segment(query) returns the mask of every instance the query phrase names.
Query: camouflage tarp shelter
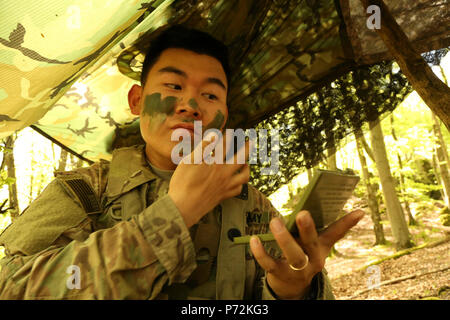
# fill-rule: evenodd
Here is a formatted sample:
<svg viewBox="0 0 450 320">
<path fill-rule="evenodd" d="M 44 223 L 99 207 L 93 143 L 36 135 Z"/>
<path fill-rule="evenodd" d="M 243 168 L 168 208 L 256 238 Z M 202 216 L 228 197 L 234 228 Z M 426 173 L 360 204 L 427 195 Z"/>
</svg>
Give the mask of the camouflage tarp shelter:
<svg viewBox="0 0 450 320">
<path fill-rule="evenodd" d="M 382 40 L 367 25 L 367 13 L 359 0 L 205 0 L 201 1 L 149 0 L 58 0 L 22 1 L 1 0 L 0 9 L 0 139 L 16 131 L 30 125 L 54 141 L 88 160 L 109 159 L 112 146 L 127 144 L 127 135 L 136 134 L 137 120 L 128 110 L 127 91 L 136 82 L 142 58 L 132 46 L 140 37 L 147 37 L 161 26 L 180 23 L 209 32 L 226 43 L 231 48 L 231 64 L 234 71 L 229 99 L 230 117 L 228 127 L 251 127 L 279 111 L 292 106 L 331 81 L 360 67 L 392 59 Z M 418 52 L 424 52 L 449 46 L 450 40 L 449 0 L 384 0 Z M 366 109 L 353 110 L 354 114 L 372 113 L 377 116 L 385 111 L 369 105 Z M 322 131 L 325 122 L 307 124 Z"/>
</svg>

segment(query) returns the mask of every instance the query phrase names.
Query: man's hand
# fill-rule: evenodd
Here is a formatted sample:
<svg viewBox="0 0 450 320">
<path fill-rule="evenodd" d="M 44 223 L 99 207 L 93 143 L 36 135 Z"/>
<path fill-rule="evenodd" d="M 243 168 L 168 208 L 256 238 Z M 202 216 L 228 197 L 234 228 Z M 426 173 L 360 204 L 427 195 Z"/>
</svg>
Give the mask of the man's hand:
<svg viewBox="0 0 450 320">
<path fill-rule="evenodd" d="M 194 160 L 195 150 L 189 156 L 191 160 L 189 165 L 182 160 L 178 165 L 170 181 L 168 194 L 174 202 L 176 206 L 179 210 L 188 228 L 196 223 L 207 213 L 224 200 L 239 195 L 242 189 L 242 185 L 249 181 L 250 171 L 246 163 L 248 159 L 250 146 L 248 140 L 245 144 L 234 156 L 232 164 L 226 164 L 224 159 L 223 164 L 212 163 L 207 165 L 202 157 L 201 163 L 195 165 Z M 222 143 L 224 147 L 223 157 L 225 157 L 227 148 L 223 138 L 214 142 L 210 142 L 209 137 L 205 137 L 202 142 L 197 145 L 195 149 L 201 148 L 200 152 L 203 156 L 203 151 L 210 143 Z M 245 152 L 245 161 L 242 165 L 236 162 L 241 152 Z"/>
<path fill-rule="evenodd" d="M 250 247 L 256 260 L 267 273 L 267 283 L 279 299 L 300 299 L 304 297 L 309 287 L 313 277 L 324 268 L 326 259 L 331 249 L 336 242 L 345 236 L 348 230 L 358 223 L 364 215 L 364 211 L 358 210 L 346 215 L 328 227 L 325 231 L 318 235 L 315 228 L 314 222 L 308 211 L 302 211 L 297 214 L 296 221 L 300 236 L 298 239 L 294 239 L 280 218 L 271 219 L 270 228 L 277 242 L 283 253 L 283 259 L 276 260 L 266 253 L 264 247 L 256 236 L 252 237 L 250 243 Z M 291 266 L 293 267 L 302 270 L 294 270 Z"/>
</svg>

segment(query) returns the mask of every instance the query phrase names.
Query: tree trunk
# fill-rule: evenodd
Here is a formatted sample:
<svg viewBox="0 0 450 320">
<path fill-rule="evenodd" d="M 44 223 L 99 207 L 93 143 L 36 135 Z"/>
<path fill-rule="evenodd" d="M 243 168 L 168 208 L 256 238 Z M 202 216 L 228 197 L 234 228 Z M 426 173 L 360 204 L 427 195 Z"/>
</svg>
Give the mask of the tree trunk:
<svg viewBox="0 0 450 320">
<path fill-rule="evenodd" d="M 432 163 L 434 172 L 436 179 L 438 185 L 443 185 L 441 177 L 439 171 L 439 167 L 437 163 L 436 156 L 437 155 L 433 154 L 432 159 Z M 441 194 L 442 198 L 442 199 L 446 199 L 446 195 L 444 192 L 443 188 L 439 190 Z"/>
<path fill-rule="evenodd" d="M 382 190 L 393 235 L 395 239 L 397 250 L 408 248 L 413 245 L 400 201 L 398 199 L 395 188 L 394 181 L 392 177 L 384 142 L 384 138 L 379 120 L 369 122 L 372 148 L 375 161 L 380 180 L 382 186 Z"/>
<path fill-rule="evenodd" d="M 45 178 L 45 177 L 44 173 L 41 173 L 39 177 L 40 178 L 36 180 L 38 181 L 36 194 L 37 196 L 40 195 L 40 194 L 45 186 L 44 184 Z"/>
<path fill-rule="evenodd" d="M 334 147 L 327 149 L 327 166 L 328 170 L 337 170 L 336 153 L 336 148 Z"/>
<path fill-rule="evenodd" d="M 68 154 L 68 153 L 65 149 L 61 149 L 60 159 L 59 162 L 58 166 L 57 171 L 65 171 L 67 162 Z"/>
<path fill-rule="evenodd" d="M 406 35 L 391 14 L 388 8 L 382 0 L 360 0 L 364 8 L 374 5 L 380 7 L 381 29 L 375 29 L 409 81 L 413 87 L 432 111 L 443 121 L 448 130 L 450 130 L 450 88 L 437 77 L 420 54 L 415 51 Z"/>
<path fill-rule="evenodd" d="M 402 172 L 403 168 L 401 157 L 399 153 L 397 153 L 398 160 L 400 171 L 400 190 L 402 195 L 403 201 L 404 206 L 408 216 L 408 225 L 417 225 L 417 223 L 412 215 L 411 208 L 410 210 L 409 202 L 407 199 L 406 191 L 405 180 L 404 176 Z"/>
<path fill-rule="evenodd" d="M 439 172 L 440 179 L 443 187 L 444 201 L 447 207 L 450 207 L 450 176 L 448 162 L 448 155 L 445 142 L 443 138 L 442 133 L 440 127 L 440 123 L 436 116 L 432 112 L 433 126 L 433 131 L 435 140 L 434 143 L 435 152 L 437 160 L 437 165 Z"/>
<path fill-rule="evenodd" d="M 78 168 L 82 167 L 83 165 L 83 160 L 72 154 L 71 156 L 72 162 L 72 167 L 75 163 L 75 167 Z"/>
<path fill-rule="evenodd" d="M 401 156 L 399 152 L 397 152 L 397 156 L 399 167 L 400 192 L 402 196 L 403 200 L 403 203 L 408 216 L 408 225 L 415 225 L 417 224 L 412 215 L 406 193 L 405 180 L 403 173 L 403 162 L 401 158 Z M 395 133 L 394 123 L 394 119 L 392 113 L 390 117 L 391 125 L 391 132 L 394 140 L 397 142 L 398 140 Z"/>
<path fill-rule="evenodd" d="M 35 182 L 34 179 L 35 178 L 34 175 L 35 171 L 32 169 L 36 167 L 36 162 L 34 158 L 33 146 L 32 144 L 32 148 L 30 152 L 31 162 L 31 171 L 30 178 L 29 197 L 29 201 L 28 205 L 30 205 L 32 203 L 33 199 L 33 191 Z"/>
<path fill-rule="evenodd" d="M 9 210 L 12 222 L 18 217 L 20 212 L 18 198 L 17 194 L 16 173 L 14 159 L 14 145 L 16 138 L 14 135 L 10 135 L 6 140 L 5 146 L 8 150 L 4 150 L 5 163 L 7 170 L 8 178 L 14 181 L 8 185 L 9 193 Z"/>
<path fill-rule="evenodd" d="M 362 145 L 364 149 L 364 150 L 372 161 L 375 162 L 375 157 L 374 159 L 373 153 L 368 144 L 364 136 L 360 130 L 360 129 L 356 132 L 360 132 L 360 134 L 358 136 Z"/>
<path fill-rule="evenodd" d="M 307 170 L 306 168 L 306 172 L 308 175 L 308 182 L 311 182 L 313 174 L 313 168 L 308 168 Z"/>
<path fill-rule="evenodd" d="M 370 214 L 373 224 L 373 228 L 375 235 L 375 245 L 381 245 L 386 243 L 383 228 L 381 221 L 378 203 L 375 191 L 370 181 L 370 174 L 368 169 L 367 162 L 365 157 L 361 140 L 362 133 L 360 129 L 355 132 L 355 140 L 362 171 L 363 181 L 366 187 L 367 191 L 368 203 Z"/>
</svg>

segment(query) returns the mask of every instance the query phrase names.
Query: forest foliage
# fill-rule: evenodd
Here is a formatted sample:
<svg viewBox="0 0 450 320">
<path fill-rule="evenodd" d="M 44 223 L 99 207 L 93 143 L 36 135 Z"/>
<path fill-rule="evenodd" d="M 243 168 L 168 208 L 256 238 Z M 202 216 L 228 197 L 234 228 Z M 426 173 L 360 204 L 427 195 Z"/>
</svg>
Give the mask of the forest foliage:
<svg viewBox="0 0 450 320">
<path fill-rule="evenodd" d="M 442 186 L 438 182 L 433 164 L 433 158 L 435 158 L 434 137 L 432 126 L 431 112 L 416 93 L 412 92 L 396 110 L 381 122 L 388 154 L 389 162 L 393 174 L 398 182 L 401 172 L 406 180 L 406 196 L 408 200 L 417 203 L 433 201 L 443 201 L 442 194 Z M 357 154 L 354 136 L 348 134 L 340 143 L 340 148 L 336 151 L 337 167 L 342 170 L 351 169 L 360 174 L 361 169 Z M 286 209 L 292 208 L 296 200 L 307 183 L 307 175 L 304 170 L 291 184 L 285 185 L 269 197 L 274 200 L 278 197 L 286 199 L 282 194 L 290 194 L 284 203 L 284 212 L 287 213 Z M 379 179 L 376 173 L 375 163 L 367 156 L 370 171 L 374 174 L 370 182 L 379 185 Z M 366 187 L 360 182 L 355 191 L 355 196 L 364 197 L 366 193 Z M 441 123 L 441 129 L 446 145 L 450 145 L 450 134 Z M 328 169 L 325 153 L 315 167 L 319 168 Z M 369 140 L 369 130 L 367 125 L 363 127 L 366 140 Z M 397 154 L 403 159 L 403 165 L 400 169 Z M 392 134 L 392 128 L 395 128 L 396 141 Z M 390 121 L 392 115 L 394 122 Z"/>
</svg>

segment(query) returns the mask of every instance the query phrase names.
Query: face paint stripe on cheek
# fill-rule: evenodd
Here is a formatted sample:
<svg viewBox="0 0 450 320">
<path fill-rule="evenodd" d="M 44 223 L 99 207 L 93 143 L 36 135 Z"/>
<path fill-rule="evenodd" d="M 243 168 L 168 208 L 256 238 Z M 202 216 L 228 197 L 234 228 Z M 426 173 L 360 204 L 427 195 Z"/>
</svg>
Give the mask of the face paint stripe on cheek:
<svg viewBox="0 0 450 320">
<path fill-rule="evenodd" d="M 163 113 L 168 115 L 172 115 L 174 113 L 177 100 L 177 98 L 172 96 L 168 96 L 161 100 L 161 93 L 155 93 L 146 96 L 143 110 L 143 114 L 147 114 L 151 117 L 157 113 Z"/>
<path fill-rule="evenodd" d="M 142 110 L 143 115 L 148 114 L 149 116 L 153 116 L 155 112 L 158 112 L 158 109 L 161 103 L 161 94 L 159 93 L 153 93 L 155 94 L 147 95 L 144 102 L 144 106 L 143 111 Z"/>
<path fill-rule="evenodd" d="M 161 112 L 166 114 L 169 115 L 173 115 L 173 114 L 175 110 L 175 106 L 177 102 L 177 98 L 172 96 L 169 96 L 165 97 L 161 104 L 162 104 Z"/>
<path fill-rule="evenodd" d="M 217 129 L 221 129 L 224 123 L 225 117 L 223 114 L 220 110 L 218 110 L 214 118 L 204 129 L 204 131 L 205 131 L 212 128 Z"/>
<path fill-rule="evenodd" d="M 142 116 L 149 115 L 148 127 L 150 131 L 154 131 L 167 119 L 167 115 L 171 115 L 174 113 L 176 104 L 177 102 L 177 98 L 172 96 L 168 96 L 161 100 L 161 93 L 154 93 L 150 95 L 147 95 L 144 102 L 144 107 L 142 112 Z"/>
</svg>

